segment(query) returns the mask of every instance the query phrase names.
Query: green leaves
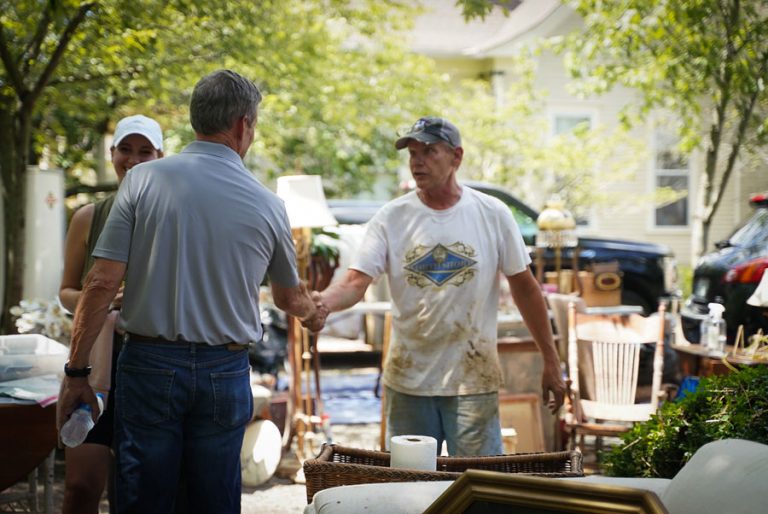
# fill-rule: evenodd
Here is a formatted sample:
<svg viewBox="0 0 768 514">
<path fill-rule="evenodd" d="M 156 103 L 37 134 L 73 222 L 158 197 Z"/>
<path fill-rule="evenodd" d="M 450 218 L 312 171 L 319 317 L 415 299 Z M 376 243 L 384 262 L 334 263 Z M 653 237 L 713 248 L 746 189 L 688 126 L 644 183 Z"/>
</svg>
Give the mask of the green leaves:
<svg viewBox="0 0 768 514">
<path fill-rule="evenodd" d="M 768 13 L 763 2 L 746 2 L 742 0 L 628 0 L 620 2 L 607 2 L 591 0 L 570 0 L 569 4 L 584 18 L 584 27 L 561 41 L 558 47 L 572 76 L 579 79 L 581 93 L 600 94 L 619 86 L 631 87 L 640 94 L 625 107 L 623 120 L 632 123 L 644 122 L 650 115 L 660 114 L 673 121 L 684 151 L 691 152 L 698 148 L 705 154 L 702 177 L 699 181 L 703 190 L 702 204 L 695 208 L 703 216 L 694 218 L 694 223 L 701 224 L 701 240 L 693 242 L 698 254 L 706 248 L 709 227 L 721 201 L 736 163 L 765 144 L 764 122 L 768 100 L 764 85 L 768 72 Z"/>
<path fill-rule="evenodd" d="M 689 394 L 678 402 L 668 402 L 663 405 L 658 415 L 652 416 L 650 421 L 635 425 L 632 430 L 622 436 L 622 444 L 604 455 L 604 468 L 607 474 L 615 476 L 626 476 L 672 478 L 701 446 L 711 441 L 728 438 L 740 438 L 768 444 L 768 366 L 755 366 L 724 376 L 714 376 L 702 379 L 696 392 Z"/>
<path fill-rule="evenodd" d="M 94 143 L 120 116 L 141 111 L 158 118 L 171 136 L 169 150 L 173 152 L 192 138 L 185 112 L 192 86 L 204 73 L 227 66 L 257 81 L 265 92 L 257 138 L 249 157 L 266 176 L 294 171 L 323 174 L 332 192 L 345 195 L 368 189 L 383 175 L 390 177 L 399 160 L 392 147 L 392 127 L 407 123 L 426 110 L 429 85 L 438 83 L 425 59 L 409 54 L 402 31 L 412 20 L 404 14 L 412 9 L 400 1 L 265 1 L 259 2 L 214 0 L 207 2 L 176 0 L 171 2 L 106 0 L 93 5 L 71 40 L 42 97 L 35 105 L 34 134 L 35 154 L 45 147 L 61 149 L 57 163 L 73 171 L 76 166 L 90 167 L 92 163 L 82 160 Z M 32 87 L 49 61 L 67 23 L 81 5 L 79 1 L 45 2 L 18 0 L 11 9 L 3 9 L 2 26 L 10 61 L 26 63 L 27 69 L 0 70 L 0 90 L 17 83 L 17 94 Z M 55 142 L 64 134 L 65 144 Z"/>
</svg>

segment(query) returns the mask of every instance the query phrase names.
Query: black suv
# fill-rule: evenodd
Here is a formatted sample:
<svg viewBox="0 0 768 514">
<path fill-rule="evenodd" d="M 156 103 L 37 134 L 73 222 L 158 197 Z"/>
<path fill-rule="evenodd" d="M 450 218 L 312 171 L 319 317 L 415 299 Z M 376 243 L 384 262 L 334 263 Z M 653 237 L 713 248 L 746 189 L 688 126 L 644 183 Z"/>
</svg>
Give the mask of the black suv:
<svg viewBox="0 0 768 514">
<path fill-rule="evenodd" d="M 681 322 L 684 335 L 689 342 L 700 343 L 700 324 L 708 316 L 708 303 L 722 303 L 725 307 L 724 318 L 726 322 L 728 343 L 733 344 L 738 325 L 744 325 L 746 335 L 752 334 L 761 323 L 761 319 L 756 309 L 747 308 L 746 301 L 755 290 L 762 277 L 764 271 L 768 266 L 768 193 L 753 194 L 750 199 L 750 204 L 757 209 L 750 218 L 726 240 L 715 243 L 716 250 L 701 257 L 697 263 L 694 272 L 691 296 L 687 299 L 681 311 Z"/>
<path fill-rule="evenodd" d="M 622 303 L 642 306 L 646 313 L 656 311 L 660 297 L 678 297 L 676 261 L 670 248 L 662 245 L 634 241 L 588 237 L 579 237 L 579 265 L 581 269 L 598 262 L 618 261 L 623 278 Z M 515 197 L 505 189 L 489 184 L 474 182 L 462 182 L 463 184 L 500 199 L 510 208 L 527 245 L 534 247 L 537 228 L 538 212 Z M 334 215 L 341 224 L 359 224 L 367 222 L 384 203 L 379 201 L 359 200 L 329 200 L 328 203 Z M 570 263 L 571 255 L 569 249 L 563 253 L 563 264 Z M 548 270 L 553 268 L 554 256 L 548 255 L 546 259 Z"/>
</svg>

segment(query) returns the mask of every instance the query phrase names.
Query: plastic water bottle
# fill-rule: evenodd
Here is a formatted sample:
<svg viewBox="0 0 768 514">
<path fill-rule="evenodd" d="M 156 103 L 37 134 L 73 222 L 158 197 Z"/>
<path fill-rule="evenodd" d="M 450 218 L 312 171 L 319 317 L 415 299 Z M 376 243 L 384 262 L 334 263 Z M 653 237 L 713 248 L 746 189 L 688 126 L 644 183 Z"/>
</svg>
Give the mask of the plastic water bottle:
<svg viewBox="0 0 768 514">
<path fill-rule="evenodd" d="M 93 427 L 94 423 L 91 412 L 91 405 L 83 403 L 74 411 L 68 421 L 61 427 L 60 434 L 61 439 L 64 444 L 69 447 L 75 447 L 81 445 L 86 438 L 88 433 Z M 100 393 L 96 393 L 99 409 L 99 418 L 103 412 L 103 395 Z"/>
<path fill-rule="evenodd" d="M 726 327 L 723 315 L 725 308 L 722 304 L 716 303 L 708 303 L 709 315 L 702 325 L 702 340 L 706 346 L 713 354 L 720 355 L 724 354 L 726 342 Z"/>
</svg>

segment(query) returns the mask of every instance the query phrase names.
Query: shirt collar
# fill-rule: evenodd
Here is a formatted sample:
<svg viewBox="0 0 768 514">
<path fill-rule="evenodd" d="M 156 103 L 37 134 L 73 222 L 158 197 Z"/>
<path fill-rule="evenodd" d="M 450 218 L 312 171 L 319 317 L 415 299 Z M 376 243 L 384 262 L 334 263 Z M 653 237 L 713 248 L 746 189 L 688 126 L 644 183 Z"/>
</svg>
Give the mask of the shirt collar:
<svg viewBox="0 0 768 514">
<path fill-rule="evenodd" d="M 203 153 L 211 155 L 235 162 L 240 166 L 244 166 L 242 159 L 236 152 L 229 147 L 223 144 L 206 141 L 193 141 L 182 150 L 182 153 Z"/>
</svg>

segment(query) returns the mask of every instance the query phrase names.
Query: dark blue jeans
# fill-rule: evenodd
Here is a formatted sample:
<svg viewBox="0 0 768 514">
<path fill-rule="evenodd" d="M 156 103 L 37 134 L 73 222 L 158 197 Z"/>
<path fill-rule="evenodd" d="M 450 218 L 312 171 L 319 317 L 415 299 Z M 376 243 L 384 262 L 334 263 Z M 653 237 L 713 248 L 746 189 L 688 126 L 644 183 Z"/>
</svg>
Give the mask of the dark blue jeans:
<svg viewBox="0 0 768 514">
<path fill-rule="evenodd" d="M 252 395 L 250 387 L 248 358 L 245 350 L 230 351 L 226 346 L 213 347 L 201 344 L 163 344 L 127 342 L 119 356 L 117 376 L 115 430 L 117 465 L 116 503 L 118 514 L 173 513 L 182 462 L 188 490 L 189 513 L 240 513 L 241 492 L 240 453 L 246 424 L 252 418 Z"/>
</svg>

